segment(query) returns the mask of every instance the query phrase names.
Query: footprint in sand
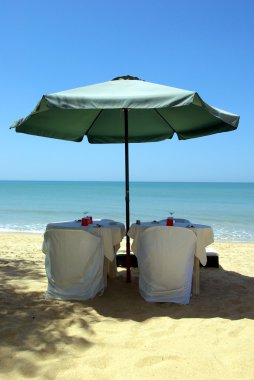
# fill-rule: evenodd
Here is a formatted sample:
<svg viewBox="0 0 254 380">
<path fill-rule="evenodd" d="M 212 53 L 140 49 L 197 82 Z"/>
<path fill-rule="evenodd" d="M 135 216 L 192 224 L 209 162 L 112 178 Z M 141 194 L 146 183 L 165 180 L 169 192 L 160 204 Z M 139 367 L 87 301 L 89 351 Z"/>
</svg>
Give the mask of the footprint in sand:
<svg viewBox="0 0 254 380">
<path fill-rule="evenodd" d="M 166 355 L 168 356 L 161 355 L 163 356 L 157 355 L 159 356 L 148 356 L 140 360 L 136 363 L 137 367 L 141 367 L 140 368 L 153 365 L 160 364 L 167 361 L 178 361 L 182 359 L 179 356 L 175 355 Z"/>
</svg>

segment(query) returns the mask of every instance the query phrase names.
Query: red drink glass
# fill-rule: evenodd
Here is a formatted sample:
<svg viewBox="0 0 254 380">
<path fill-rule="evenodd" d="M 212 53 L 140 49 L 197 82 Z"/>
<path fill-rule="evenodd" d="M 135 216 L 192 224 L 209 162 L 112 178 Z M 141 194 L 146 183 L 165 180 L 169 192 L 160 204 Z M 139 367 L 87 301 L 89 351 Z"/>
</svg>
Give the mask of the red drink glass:
<svg viewBox="0 0 254 380">
<path fill-rule="evenodd" d="M 166 225 L 169 226 L 173 226 L 173 218 L 167 218 Z"/>
<path fill-rule="evenodd" d="M 82 218 L 81 221 L 81 225 L 84 226 L 88 226 L 89 224 L 89 218 L 85 217 L 87 218 Z"/>
</svg>

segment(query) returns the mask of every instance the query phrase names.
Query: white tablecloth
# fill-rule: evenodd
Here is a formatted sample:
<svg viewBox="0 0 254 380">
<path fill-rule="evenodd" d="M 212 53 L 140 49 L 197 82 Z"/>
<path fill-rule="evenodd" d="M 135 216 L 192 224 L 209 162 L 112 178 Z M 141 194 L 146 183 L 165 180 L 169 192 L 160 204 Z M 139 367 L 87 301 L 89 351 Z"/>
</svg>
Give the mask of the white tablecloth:
<svg viewBox="0 0 254 380">
<path fill-rule="evenodd" d="M 207 257 L 205 247 L 213 243 L 214 242 L 213 229 L 209 226 L 198 224 L 190 224 L 194 227 L 187 227 L 190 223 L 175 223 L 174 226 L 177 227 L 183 227 L 190 228 L 194 232 L 197 237 L 197 243 L 195 256 L 199 259 L 202 265 L 205 265 L 207 261 Z M 141 232 L 148 227 L 163 226 L 167 225 L 165 221 L 161 221 L 159 222 L 144 222 L 139 225 L 133 223 L 130 228 L 128 233 L 129 237 L 133 239 L 133 242 L 131 247 L 134 254 L 137 255 L 137 250 L 139 237 Z M 171 227 L 166 227 L 169 228 Z"/>
<path fill-rule="evenodd" d="M 111 261 L 113 261 L 115 257 L 115 252 L 119 247 L 120 243 L 125 235 L 125 227 L 123 223 L 116 222 L 109 220 L 104 219 L 100 220 L 94 220 L 93 224 L 86 226 L 82 226 L 80 221 L 62 222 L 50 223 L 46 226 L 46 230 L 53 229 L 71 229 L 75 230 L 77 229 L 86 231 L 98 236 L 101 236 L 103 240 L 103 244 L 104 252 L 105 257 Z M 44 247 L 42 248 L 43 252 L 44 252 Z"/>
</svg>

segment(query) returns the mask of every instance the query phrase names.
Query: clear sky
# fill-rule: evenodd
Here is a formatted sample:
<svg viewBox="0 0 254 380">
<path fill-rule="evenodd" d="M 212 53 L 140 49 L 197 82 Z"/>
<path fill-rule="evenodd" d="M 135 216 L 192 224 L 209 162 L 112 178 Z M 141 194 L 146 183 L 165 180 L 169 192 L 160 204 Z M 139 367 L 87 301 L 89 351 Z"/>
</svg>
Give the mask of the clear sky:
<svg viewBox="0 0 254 380">
<path fill-rule="evenodd" d="M 151 82 L 197 91 L 204 100 L 211 105 L 239 115 L 241 119 L 237 131 L 180 142 L 177 138 L 158 143 L 130 144 L 130 180 L 135 181 L 254 181 L 254 125 L 253 121 L 254 57 L 254 2 L 250 0 L 177 1 L 163 0 L 95 0 L 91 1 L 85 0 L 0 0 L 0 81 L 1 87 L 0 98 L 0 180 L 124 180 L 124 146 L 120 144 L 114 145 L 92 145 L 85 140 L 80 144 L 16 133 L 10 126 L 14 121 L 30 113 L 42 95 L 110 80 L 114 77 L 129 74 Z"/>
</svg>

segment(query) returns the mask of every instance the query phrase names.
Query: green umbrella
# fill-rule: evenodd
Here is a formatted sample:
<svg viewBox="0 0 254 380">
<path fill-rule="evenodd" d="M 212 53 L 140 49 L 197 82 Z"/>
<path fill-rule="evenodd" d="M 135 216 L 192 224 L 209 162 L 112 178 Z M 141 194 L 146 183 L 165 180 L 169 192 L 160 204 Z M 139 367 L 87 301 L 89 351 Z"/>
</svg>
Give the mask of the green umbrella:
<svg viewBox="0 0 254 380">
<path fill-rule="evenodd" d="M 129 164 L 128 143 L 154 142 L 172 138 L 175 132 L 180 140 L 205 136 L 217 133 L 235 130 L 239 122 L 239 116 L 221 110 L 210 106 L 203 101 L 197 92 L 190 91 L 147 82 L 131 76 L 117 77 L 111 81 L 46 95 L 44 95 L 32 113 L 25 118 L 18 121 L 13 125 L 17 132 L 53 138 L 81 142 L 85 134 L 91 144 L 125 143 L 126 217 L 126 231 L 128 232 L 130 222 L 129 213 Z M 130 242 L 127 234 L 126 246 L 127 281 L 130 281 Z"/>
</svg>

